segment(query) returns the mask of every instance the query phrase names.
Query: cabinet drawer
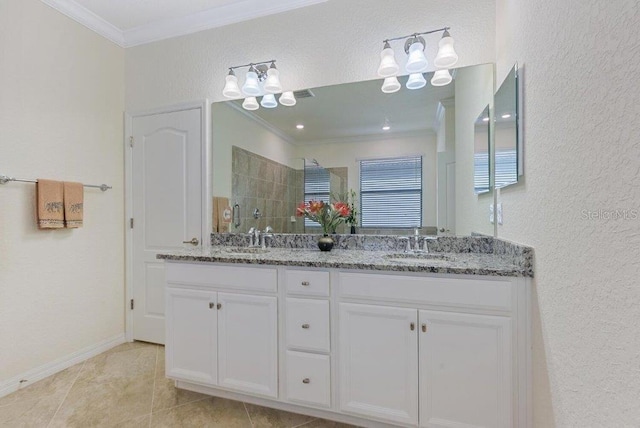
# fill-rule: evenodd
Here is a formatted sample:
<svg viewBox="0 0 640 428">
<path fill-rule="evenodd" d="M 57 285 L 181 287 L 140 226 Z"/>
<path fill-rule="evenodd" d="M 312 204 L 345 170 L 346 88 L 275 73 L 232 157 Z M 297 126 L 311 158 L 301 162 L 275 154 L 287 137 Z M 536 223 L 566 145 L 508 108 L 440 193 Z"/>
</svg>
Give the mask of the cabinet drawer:
<svg viewBox="0 0 640 428">
<path fill-rule="evenodd" d="M 325 300 L 316 300 L 308 299 L 286 298 L 286 344 L 288 348 L 325 352 L 330 352 L 330 333 L 329 310 L 329 302 Z"/>
<path fill-rule="evenodd" d="M 286 288 L 288 294 L 302 294 L 307 295 L 329 297 L 329 271 L 323 271 L 291 270 L 287 270 L 286 274 L 287 284 Z"/>
<path fill-rule="evenodd" d="M 287 351 L 286 368 L 286 396 L 288 401 L 326 407 L 330 407 L 331 403 L 330 394 L 330 357 L 326 355 L 309 354 L 300 352 L 291 351 Z"/>
<path fill-rule="evenodd" d="M 459 278 L 429 277 L 383 274 L 373 274 L 353 272 L 339 272 L 339 291 L 341 297 L 389 301 L 403 301 L 415 303 L 498 310 L 512 310 L 512 282 L 508 280 Z"/>
<path fill-rule="evenodd" d="M 240 289 L 252 291 L 273 292 L 277 292 L 277 270 L 274 268 L 259 268 L 243 266 L 223 266 L 207 263 L 180 263 L 170 262 L 166 264 L 166 281 L 170 284 L 178 284 L 215 287 L 231 289 Z"/>
</svg>

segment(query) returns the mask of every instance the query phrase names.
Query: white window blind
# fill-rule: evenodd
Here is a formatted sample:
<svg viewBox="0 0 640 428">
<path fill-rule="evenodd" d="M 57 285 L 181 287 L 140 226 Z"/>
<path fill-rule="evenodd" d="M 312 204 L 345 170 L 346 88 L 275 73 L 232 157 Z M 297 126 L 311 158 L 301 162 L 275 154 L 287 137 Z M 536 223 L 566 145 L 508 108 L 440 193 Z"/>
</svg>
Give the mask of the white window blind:
<svg viewBox="0 0 640 428">
<path fill-rule="evenodd" d="M 474 153 L 474 189 L 475 193 L 480 193 L 485 192 L 489 190 L 489 170 L 490 166 L 488 153 Z"/>
<path fill-rule="evenodd" d="M 328 170 L 318 166 L 306 166 L 304 173 L 304 190 L 305 194 L 304 201 L 307 203 L 312 200 L 318 201 L 322 201 L 326 203 L 330 203 L 330 175 Z M 305 218 L 305 227 L 320 227 L 320 224 L 309 219 Z"/>
<path fill-rule="evenodd" d="M 364 160 L 360 161 L 360 187 L 361 227 L 387 228 L 422 227 L 422 156 L 416 156 L 395 158 Z"/>
<path fill-rule="evenodd" d="M 513 183 L 517 182 L 518 177 L 517 174 L 517 153 L 515 149 L 503 150 L 496 151 L 495 158 L 495 187 L 500 188 Z"/>
</svg>

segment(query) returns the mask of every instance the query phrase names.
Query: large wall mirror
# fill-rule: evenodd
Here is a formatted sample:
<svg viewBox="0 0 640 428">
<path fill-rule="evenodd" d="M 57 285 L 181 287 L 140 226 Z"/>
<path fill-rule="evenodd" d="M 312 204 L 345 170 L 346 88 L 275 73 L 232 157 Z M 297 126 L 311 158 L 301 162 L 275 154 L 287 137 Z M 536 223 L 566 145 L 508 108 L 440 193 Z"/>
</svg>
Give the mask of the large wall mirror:
<svg viewBox="0 0 640 428">
<path fill-rule="evenodd" d="M 328 194 L 345 194 L 354 189 L 359 210 L 358 233 L 408 233 L 418 226 L 425 233 L 469 234 L 473 232 L 494 234 L 486 214 L 492 198 L 473 194 L 474 121 L 480 107 L 493 101 L 493 64 L 486 64 L 452 70 L 454 82 L 442 87 L 427 86 L 412 91 L 405 87 L 407 76 L 399 77 L 403 89 L 388 95 L 381 91 L 382 79 L 316 88 L 296 92 L 297 104 L 291 107 L 281 106 L 248 111 L 242 108 L 242 100 L 214 103 L 211 110 L 212 120 L 213 195 L 229 198 L 231 204 L 240 205 L 240 225 L 231 231 L 245 232 L 252 227 L 264 228 L 268 226 L 281 233 L 315 232 L 313 225 L 295 216 L 296 205 L 316 193 L 318 198 L 326 198 Z M 255 207 L 262 216 L 254 219 Z M 346 227 L 337 232 L 348 232 Z M 417 209 L 417 215 L 408 212 Z"/>
<path fill-rule="evenodd" d="M 521 124 L 522 119 L 519 107 L 519 90 L 518 67 L 516 63 L 498 89 L 495 96 L 494 140 L 495 150 L 495 188 L 502 188 L 517 183 L 519 178 L 523 173 L 523 154 Z"/>
</svg>

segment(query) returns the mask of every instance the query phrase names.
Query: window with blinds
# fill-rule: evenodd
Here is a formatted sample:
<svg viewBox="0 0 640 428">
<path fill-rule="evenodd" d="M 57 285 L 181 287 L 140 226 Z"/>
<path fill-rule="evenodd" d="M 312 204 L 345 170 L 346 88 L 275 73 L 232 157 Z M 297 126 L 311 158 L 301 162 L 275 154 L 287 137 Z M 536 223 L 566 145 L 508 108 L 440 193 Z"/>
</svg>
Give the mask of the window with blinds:
<svg viewBox="0 0 640 428">
<path fill-rule="evenodd" d="M 304 173 L 304 201 L 307 203 L 312 200 L 318 201 L 320 200 L 326 203 L 330 203 L 330 175 L 328 170 L 318 166 L 306 166 Z M 320 227 L 320 224 L 309 219 L 305 218 L 305 227 Z"/>
<path fill-rule="evenodd" d="M 517 152 L 514 148 L 510 150 L 502 150 L 496 151 L 495 158 L 495 188 L 501 188 L 510 184 L 516 183 L 518 181 L 517 170 Z"/>
<path fill-rule="evenodd" d="M 361 227 L 385 228 L 422 227 L 422 156 L 416 156 L 393 158 L 364 160 L 360 160 L 360 187 Z"/>
</svg>

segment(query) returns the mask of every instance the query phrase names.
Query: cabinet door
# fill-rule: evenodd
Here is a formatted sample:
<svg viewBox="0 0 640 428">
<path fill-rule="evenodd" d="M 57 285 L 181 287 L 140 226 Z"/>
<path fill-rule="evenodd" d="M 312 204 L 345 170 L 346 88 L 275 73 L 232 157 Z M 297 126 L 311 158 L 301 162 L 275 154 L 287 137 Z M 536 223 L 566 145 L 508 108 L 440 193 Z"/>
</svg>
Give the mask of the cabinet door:
<svg viewBox="0 0 640 428">
<path fill-rule="evenodd" d="M 170 288 L 166 288 L 166 376 L 211 385 L 217 384 L 217 328 L 216 293 L 211 292 Z"/>
<path fill-rule="evenodd" d="M 420 427 L 508 427 L 512 425 L 511 378 L 511 325 L 508 317 L 419 311 L 420 323 L 419 343 L 420 359 Z"/>
<path fill-rule="evenodd" d="M 418 421 L 418 377 L 417 310 L 411 309 L 339 303 L 339 359 L 340 399 L 342 411 L 367 417 L 373 417 L 393 422 L 416 425 Z"/>
<path fill-rule="evenodd" d="M 218 301 L 221 307 L 218 311 L 219 335 L 218 353 L 219 359 L 219 385 L 239 391 L 271 397 L 277 397 L 277 302 L 276 297 L 218 293 Z"/>
</svg>

